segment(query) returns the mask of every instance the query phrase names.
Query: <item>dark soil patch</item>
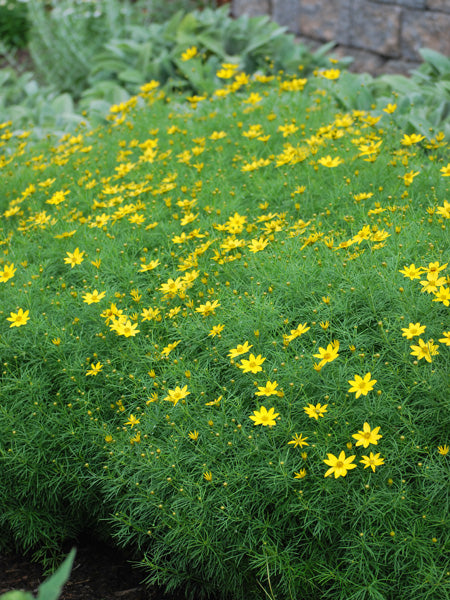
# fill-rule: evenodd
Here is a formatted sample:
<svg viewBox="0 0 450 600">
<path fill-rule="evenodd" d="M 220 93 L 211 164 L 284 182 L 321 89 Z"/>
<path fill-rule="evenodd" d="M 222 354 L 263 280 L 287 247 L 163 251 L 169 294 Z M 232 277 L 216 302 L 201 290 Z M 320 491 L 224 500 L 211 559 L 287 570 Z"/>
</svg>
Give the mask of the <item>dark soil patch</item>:
<svg viewBox="0 0 450 600">
<path fill-rule="evenodd" d="M 118 550 L 93 540 L 85 539 L 75 544 L 77 551 L 70 578 L 64 587 L 60 600 L 181 600 L 181 594 L 177 597 L 165 594 L 156 587 L 145 587 L 141 582 L 145 578 L 145 574 L 133 568 L 125 555 Z M 19 589 L 31 592 L 35 595 L 40 584 L 47 578 L 43 573 L 43 567 L 36 563 L 31 562 L 31 558 L 20 555 L 6 555 L 0 553 L 0 595 L 8 591 Z"/>
</svg>

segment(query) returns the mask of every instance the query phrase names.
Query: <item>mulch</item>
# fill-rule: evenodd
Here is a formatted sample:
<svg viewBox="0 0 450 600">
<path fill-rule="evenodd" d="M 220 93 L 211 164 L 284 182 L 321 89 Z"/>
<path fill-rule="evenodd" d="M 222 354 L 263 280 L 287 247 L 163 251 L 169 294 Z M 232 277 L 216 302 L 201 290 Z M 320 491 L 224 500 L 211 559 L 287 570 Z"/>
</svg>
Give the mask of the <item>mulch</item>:
<svg viewBox="0 0 450 600">
<path fill-rule="evenodd" d="M 159 589 L 154 587 L 145 587 L 141 582 L 145 578 L 145 574 L 133 568 L 125 555 L 119 550 L 94 540 L 84 539 L 76 543 L 77 552 L 70 577 L 63 590 L 59 600 L 181 600 L 181 593 L 178 597 L 165 594 Z M 17 589 L 31 592 L 35 595 L 40 584 L 47 578 L 43 572 L 43 568 L 40 564 L 32 562 L 30 557 L 14 554 L 0 554 L 0 594 Z"/>
</svg>

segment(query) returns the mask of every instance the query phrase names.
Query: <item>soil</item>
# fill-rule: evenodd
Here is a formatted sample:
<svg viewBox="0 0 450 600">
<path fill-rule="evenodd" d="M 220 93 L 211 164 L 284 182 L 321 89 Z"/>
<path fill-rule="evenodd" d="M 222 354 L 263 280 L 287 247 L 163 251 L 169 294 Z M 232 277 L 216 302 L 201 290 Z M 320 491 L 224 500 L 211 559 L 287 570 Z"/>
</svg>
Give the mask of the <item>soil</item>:
<svg viewBox="0 0 450 600">
<path fill-rule="evenodd" d="M 60 600 L 181 600 L 181 596 L 171 596 L 163 593 L 158 587 L 147 587 L 142 584 L 145 574 L 133 568 L 125 555 L 119 550 L 90 539 L 79 540 L 76 544 L 77 551 L 70 578 L 63 589 Z M 43 567 L 37 563 L 32 562 L 30 557 L 19 555 L 6 555 L 0 553 L 0 594 L 13 590 L 23 590 L 31 592 L 36 596 L 38 587 L 48 577 L 43 574 Z"/>
</svg>

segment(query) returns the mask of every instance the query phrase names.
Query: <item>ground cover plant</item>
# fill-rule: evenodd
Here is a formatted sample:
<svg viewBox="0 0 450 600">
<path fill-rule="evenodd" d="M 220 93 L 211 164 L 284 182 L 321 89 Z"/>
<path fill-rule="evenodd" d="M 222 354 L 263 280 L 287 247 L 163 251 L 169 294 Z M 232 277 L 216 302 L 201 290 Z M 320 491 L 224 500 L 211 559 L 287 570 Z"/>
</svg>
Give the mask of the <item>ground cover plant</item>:
<svg viewBox="0 0 450 600">
<path fill-rule="evenodd" d="M 337 599 L 446 598 L 450 592 L 448 505 L 449 475 L 449 325 L 448 144 L 442 132 L 406 133 L 395 124 L 396 97 L 379 110 L 341 109 L 334 98 L 341 73 L 333 64 L 306 77 L 250 76 L 227 62 L 216 72 L 223 86 L 211 94 L 185 96 L 167 93 L 151 80 L 129 101 L 112 105 L 106 126 L 31 143 L 29 132 L 15 133 L 11 122 L 1 124 L 2 197 L 0 343 L 2 362 L 0 397 L 0 546 L 38 549 L 37 556 L 46 557 L 87 528 L 127 549 L 147 571 L 149 582 L 185 590 L 196 597 Z M 191 61 L 195 51 L 186 47 L 180 60 Z"/>
</svg>

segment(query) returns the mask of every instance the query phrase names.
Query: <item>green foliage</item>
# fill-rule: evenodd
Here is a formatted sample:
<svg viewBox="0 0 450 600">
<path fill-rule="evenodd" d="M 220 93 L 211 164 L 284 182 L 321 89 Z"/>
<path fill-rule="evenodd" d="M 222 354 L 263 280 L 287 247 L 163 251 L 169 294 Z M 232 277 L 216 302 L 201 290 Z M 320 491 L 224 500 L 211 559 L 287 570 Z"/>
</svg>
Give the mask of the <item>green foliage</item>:
<svg viewBox="0 0 450 600">
<path fill-rule="evenodd" d="M 38 593 L 36 600 L 57 600 L 61 593 L 63 587 L 69 577 L 76 552 L 76 550 L 72 549 L 64 561 L 52 576 L 49 578 L 39 586 Z M 10 591 L 0 596 L 0 600 L 31 600 L 35 597 L 31 593 L 22 591 Z"/>
<path fill-rule="evenodd" d="M 215 72 L 221 62 L 234 62 L 249 73 L 261 70 L 294 72 L 301 63 L 305 73 L 328 62 L 325 55 L 333 43 L 314 53 L 309 52 L 304 45 L 295 43 L 293 35 L 286 35 L 286 28 L 278 26 L 266 16 L 250 18 L 245 15 L 234 20 L 228 15 L 229 7 L 189 12 L 178 11 L 168 21 L 156 22 L 150 20 L 151 14 L 139 2 L 135 6 L 115 0 L 103 0 L 90 10 L 83 5 L 69 9 L 66 1 L 59 1 L 48 10 L 40 0 L 30 0 L 30 13 L 33 24 L 30 46 L 31 53 L 43 80 L 79 99 L 85 90 L 100 81 L 114 81 L 131 93 L 138 93 L 139 86 L 154 78 L 163 84 L 170 79 L 173 86 L 184 87 L 195 93 L 212 92 Z M 200 60 L 196 60 L 194 68 L 179 59 L 187 47 L 197 46 Z M 72 69 L 65 68 L 68 63 Z"/>
<path fill-rule="evenodd" d="M 29 24 L 27 17 L 27 8 L 26 4 L 27 0 L 3 0 L 0 3 L 0 46 L 4 45 L 6 49 L 19 48 L 26 47 L 28 38 Z"/>
<path fill-rule="evenodd" d="M 374 78 L 367 74 L 355 74 L 345 73 L 334 88 L 335 96 L 344 109 L 357 108 L 367 109 L 373 105 L 382 108 L 388 103 L 396 102 L 397 107 L 392 117 L 399 127 L 403 128 L 406 133 L 411 133 L 415 132 L 427 136 L 431 130 L 441 130 L 447 138 L 450 134 L 450 58 L 430 49 L 421 49 L 420 53 L 424 61 L 420 67 L 412 72 L 411 77 L 407 77 L 400 75 L 384 75 Z"/>
<path fill-rule="evenodd" d="M 100 537 L 114 539 L 144 569 L 148 581 L 172 589 L 180 587 L 195 599 L 210 595 L 226 599 L 299 598 L 310 600 L 445 598 L 450 592 L 446 552 L 449 544 L 449 443 L 448 218 L 448 142 L 434 131 L 426 137 L 407 136 L 384 107 L 343 110 L 334 97 L 348 75 L 325 68 L 305 78 L 248 76 L 237 67 L 212 94 L 194 97 L 173 93 L 156 83 L 111 108 L 104 126 L 33 142 L 9 124 L 2 124 L 0 266 L 0 545 L 46 551 L 54 562 L 60 543 L 76 536 L 87 527 Z M 338 477 L 325 475 L 342 451 L 355 467 Z M 374 385 L 358 395 L 353 382 L 367 374 Z M 382 436 L 361 446 L 365 422 Z M 262 407 L 276 416 L 264 426 Z M 372 452 L 383 464 L 365 463 Z"/>
</svg>

